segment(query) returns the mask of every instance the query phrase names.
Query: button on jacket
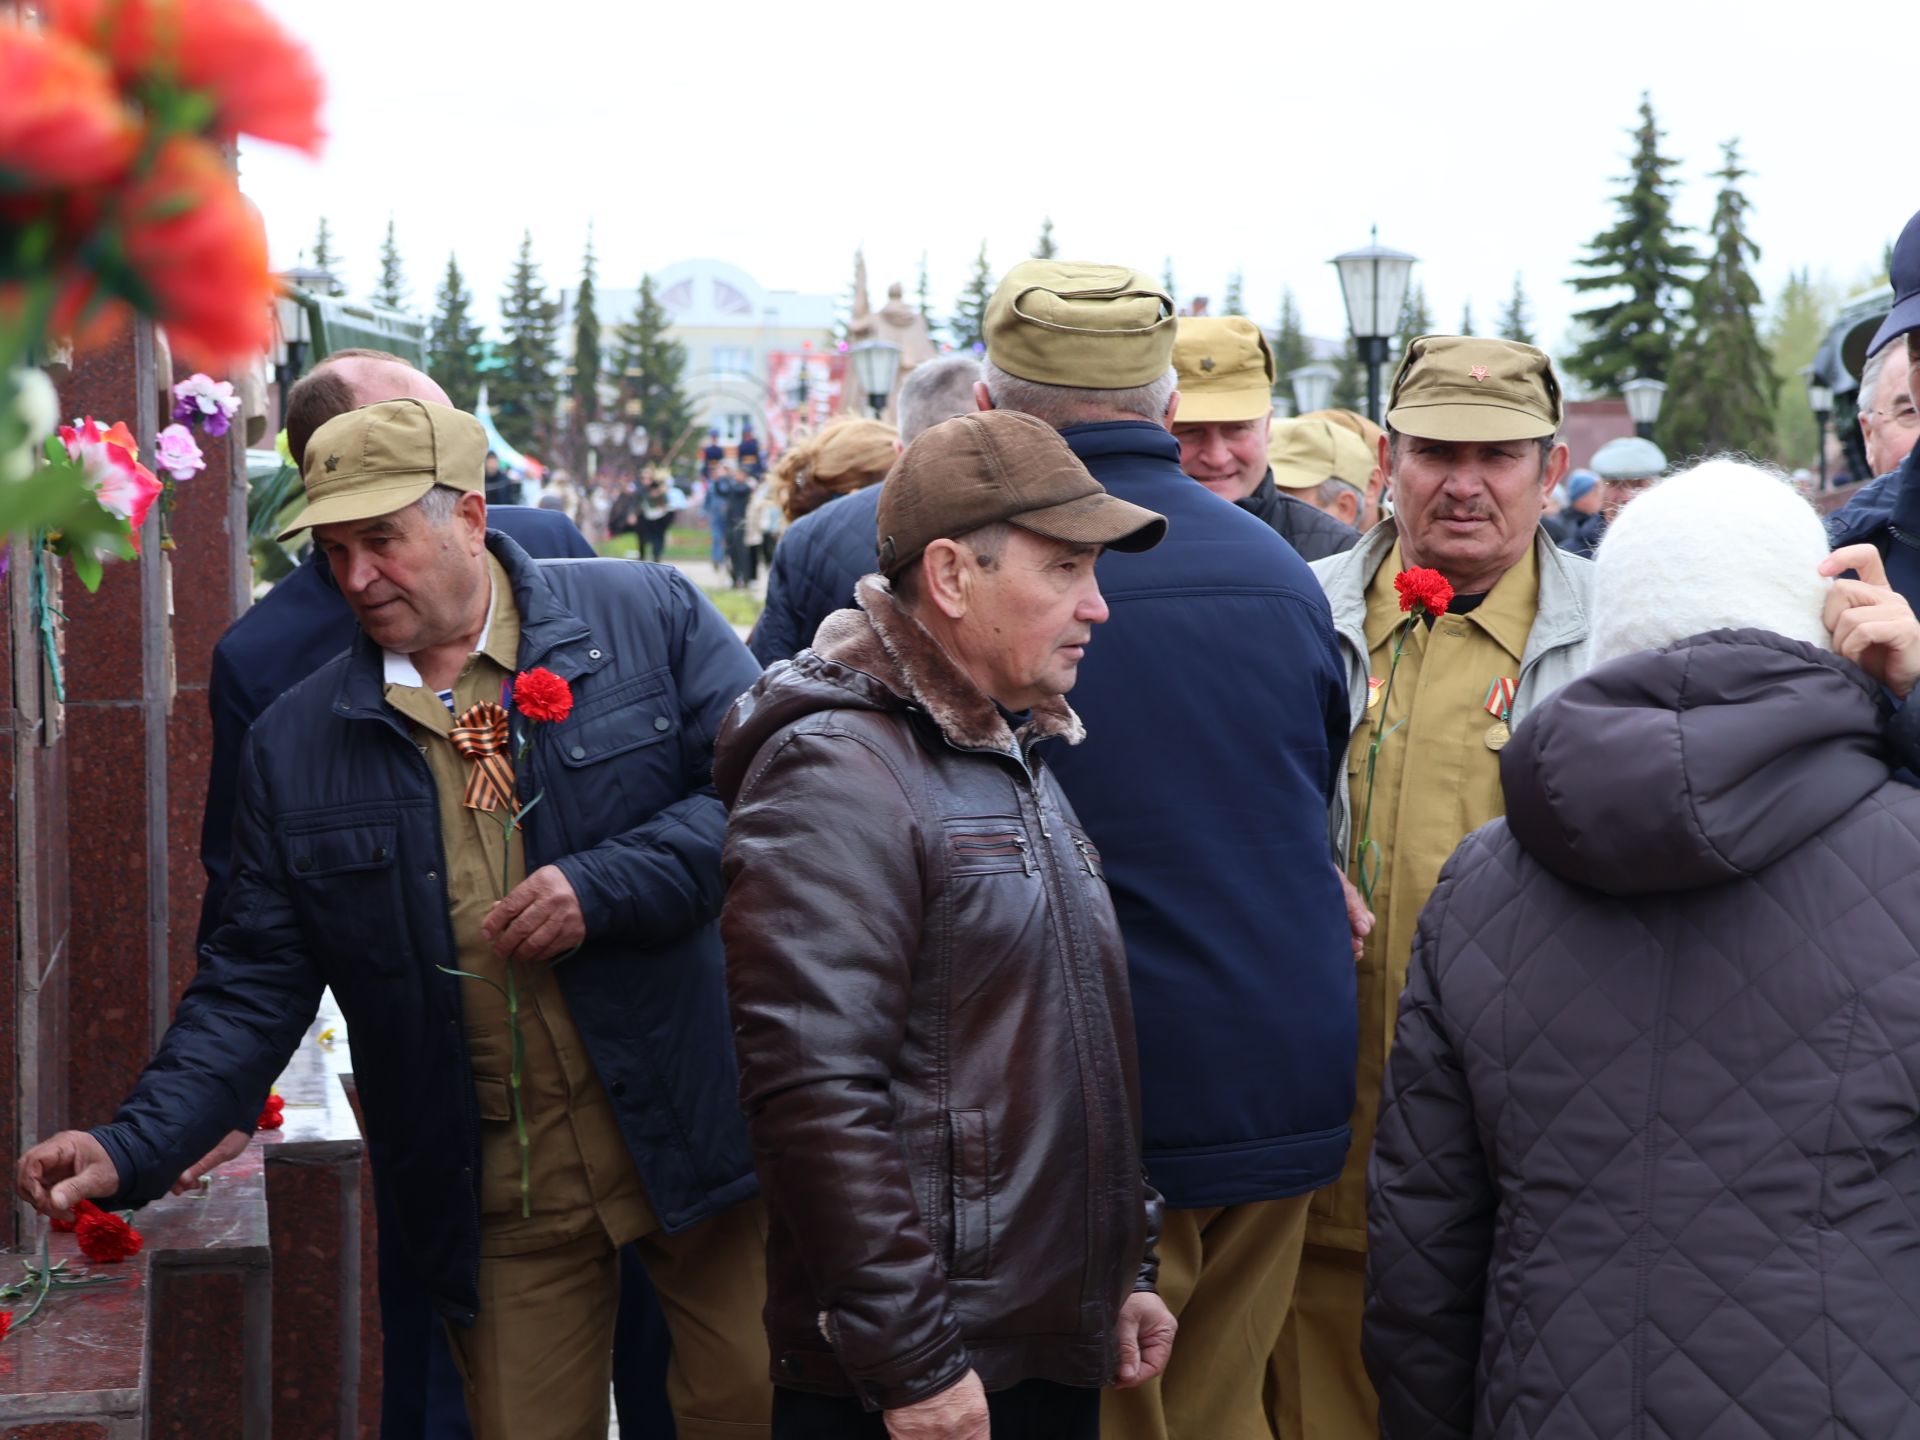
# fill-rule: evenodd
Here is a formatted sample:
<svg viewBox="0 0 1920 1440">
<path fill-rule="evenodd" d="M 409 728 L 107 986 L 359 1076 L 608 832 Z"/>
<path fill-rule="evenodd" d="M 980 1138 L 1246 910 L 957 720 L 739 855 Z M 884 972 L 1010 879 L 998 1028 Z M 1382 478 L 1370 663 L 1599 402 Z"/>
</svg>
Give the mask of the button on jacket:
<svg viewBox="0 0 1920 1440">
<path fill-rule="evenodd" d="M 733 805 L 726 846 L 728 975 L 745 1106 L 769 1209 L 767 1320 L 775 1382 L 787 1388 L 859 1396 L 868 1408 L 899 1408 L 950 1386 L 971 1366 L 991 1391 L 1033 1378 L 1089 1388 L 1109 1383 L 1118 1361 L 1111 1332 L 1128 1293 L 1153 1284 L 1150 1230 L 1159 1201 L 1142 1180 L 1133 1033 L 1124 953 L 1096 850 L 1032 746 L 1043 737 L 1079 738 L 1080 724 L 1062 700 L 1036 707 L 1016 738 L 999 713 L 875 575 L 859 584 L 860 610 L 842 611 L 823 625 L 815 647 L 776 667 L 738 704 L 716 749 L 716 784 Z"/>
<path fill-rule="evenodd" d="M 225 1132 L 252 1122 L 246 1110 L 280 1073 L 330 985 L 350 1025 L 356 1079 L 370 1136 L 382 1146 L 404 1248 L 443 1314 L 467 1320 L 477 1304 L 479 1124 L 457 980 L 436 968 L 456 963 L 435 788 L 406 722 L 383 699 L 381 651 L 362 633 L 350 649 L 283 696 L 254 725 L 243 756 L 229 903 L 165 1039 L 113 1123 L 95 1130 L 123 1180 L 113 1205 L 153 1200 Z M 508 576 L 521 620 L 520 669 L 543 665 L 571 681 L 576 705 L 567 721 L 538 728 L 518 781 L 522 796 L 547 796 L 526 818 L 526 867 L 556 863 L 579 896 L 589 939 L 555 968 L 560 987 L 661 1225 L 681 1231 L 756 1190 L 738 1104 L 717 923 L 724 811 L 710 784 L 711 741 L 732 702 L 759 670 L 715 609 L 678 573 L 661 566 L 601 560 L 533 561 L 507 537 L 490 531 L 486 543 Z"/>
</svg>

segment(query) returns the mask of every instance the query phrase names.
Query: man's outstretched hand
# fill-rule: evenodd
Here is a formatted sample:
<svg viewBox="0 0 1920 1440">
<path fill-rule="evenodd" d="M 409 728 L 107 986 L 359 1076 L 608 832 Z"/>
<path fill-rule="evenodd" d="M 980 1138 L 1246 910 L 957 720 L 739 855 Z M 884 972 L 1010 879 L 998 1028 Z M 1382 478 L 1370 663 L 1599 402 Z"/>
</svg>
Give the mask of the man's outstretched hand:
<svg viewBox="0 0 1920 1440">
<path fill-rule="evenodd" d="M 18 1193 L 39 1212 L 63 1220 L 71 1217 L 74 1206 L 81 1200 L 111 1195 L 121 1188 L 121 1180 L 104 1147 L 87 1131 L 63 1131 L 34 1146 L 20 1159 L 15 1176 Z"/>
</svg>

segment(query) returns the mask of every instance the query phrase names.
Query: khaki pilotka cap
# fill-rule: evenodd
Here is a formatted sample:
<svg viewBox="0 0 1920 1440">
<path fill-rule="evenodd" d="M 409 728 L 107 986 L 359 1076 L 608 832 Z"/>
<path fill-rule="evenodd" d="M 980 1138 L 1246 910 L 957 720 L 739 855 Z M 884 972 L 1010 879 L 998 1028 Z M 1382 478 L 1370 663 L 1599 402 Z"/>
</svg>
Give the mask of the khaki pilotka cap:
<svg viewBox="0 0 1920 1440">
<path fill-rule="evenodd" d="M 275 538 L 283 542 L 309 527 L 375 518 L 413 505 L 436 484 L 463 491 L 483 492 L 487 435 L 478 420 L 463 412 L 419 399 L 400 399 L 367 406 L 339 415 L 322 425 L 310 438 L 301 466 L 308 505 Z"/>
<path fill-rule="evenodd" d="M 988 304 L 983 329 L 989 361 L 1007 374 L 1036 383 L 1091 389 L 1131 389 L 1158 381 L 1169 369 L 1177 324 L 1172 298 L 1145 276 L 1125 267 L 1030 259 L 1008 270 Z"/>
<path fill-rule="evenodd" d="M 1343 481 L 1364 494 L 1377 459 L 1357 433 L 1320 415 L 1276 420 L 1269 431 L 1268 458 L 1275 485 L 1288 489 L 1312 489 L 1331 479 Z M 1180 414 L 1185 412 L 1184 395 Z"/>
<path fill-rule="evenodd" d="M 1107 493 L 1051 425 L 1020 412 L 995 410 L 962 415 L 929 428 L 905 449 L 886 477 L 878 509 L 877 536 L 881 572 L 891 580 L 918 558 L 933 540 L 957 536 L 986 525 L 1006 522 L 1050 539 L 1135 552 L 1151 548 L 1165 536 L 1165 517 Z"/>
<path fill-rule="evenodd" d="M 1564 419 L 1561 391 L 1549 357 L 1535 347 L 1511 341 L 1455 336 L 1427 335 L 1412 340 L 1393 382 L 1386 419 L 1396 433 L 1440 441 L 1489 442 L 1552 437 Z"/>
<path fill-rule="evenodd" d="M 1264 335 L 1253 321 L 1240 316 L 1188 317 L 1179 322 L 1172 354 L 1180 397 L 1176 420 L 1195 423 L 1251 421 L 1263 418 L 1271 412 L 1275 362 Z"/>
</svg>

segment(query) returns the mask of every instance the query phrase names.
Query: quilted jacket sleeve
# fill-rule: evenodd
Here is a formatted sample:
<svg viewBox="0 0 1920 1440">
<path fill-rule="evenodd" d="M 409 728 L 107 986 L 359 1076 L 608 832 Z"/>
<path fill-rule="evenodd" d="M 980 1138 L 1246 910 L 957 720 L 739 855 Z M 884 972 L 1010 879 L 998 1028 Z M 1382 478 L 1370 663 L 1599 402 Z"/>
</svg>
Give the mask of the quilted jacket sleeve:
<svg viewBox="0 0 1920 1440">
<path fill-rule="evenodd" d="M 712 603 L 675 571 L 669 576 L 677 603 L 671 607 L 669 657 L 679 693 L 688 761 L 685 796 L 600 844 L 554 861 L 575 890 L 590 938 L 617 932 L 654 944 L 672 941 L 717 918 L 722 894 L 719 860 L 727 813 L 711 783 L 713 742 L 733 702 L 758 679 L 761 669 Z"/>
<path fill-rule="evenodd" d="M 772 1224 L 796 1237 L 826 1337 L 867 1403 L 889 1409 L 917 1402 L 957 1382 L 971 1366 L 939 1258 L 924 1224 L 896 1127 L 891 1080 L 907 1034 L 914 964 L 922 931 L 921 837 L 899 776 L 883 755 L 857 735 L 802 733 L 773 737 L 735 801 L 726 847 L 727 899 L 722 921 L 728 989 L 741 1074 L 741 1096 Z"/>
<path fill-rule="evenodd" d="M 811 530 L 791 531 L 776 548 L 768 574 L 765 604 L 747 643 L 758 663 L 768 667 L 778 660 L 789 659 L 812 642 L 812 633 L 801 634 L 808 589 L 807 571 L 813 548 Z"/>
<path fill-rule="evenodd" d="M 1379 1393 L 1382 1440 L 1471 1436 L 1484 1298 L 1496 1205 L 1461 1059 L 1462 1040 L 1445 1013 L 1441 993 L 1462 945 L 1458 925 L 1448 923 L 1455 890 L 1479 843 L 1471 841 L 1451 860 L 1421 917 L 1382 1092 L 1379 1122 L 1368 1177 L 1368 1296 L 1362 1343 L 1365 1365 Z"/>
</svg>

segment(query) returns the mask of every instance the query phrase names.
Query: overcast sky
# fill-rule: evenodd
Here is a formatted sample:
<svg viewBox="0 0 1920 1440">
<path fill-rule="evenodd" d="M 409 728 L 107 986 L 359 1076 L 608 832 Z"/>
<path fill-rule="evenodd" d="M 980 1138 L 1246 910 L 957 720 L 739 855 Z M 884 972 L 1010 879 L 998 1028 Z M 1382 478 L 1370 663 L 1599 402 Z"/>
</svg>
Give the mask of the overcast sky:
<svg viewBox="0 0 1920 1440">
<path fill-rule="evenodd" d="M 1452 4 L 1224 5 L 1105 3 L 607 5 L 575 0 L 424 5 L 395 0 L 266 1 L 317 53 L 329 85 L 327 151 L 318 163 L 261 145 L 243 152 L 242 183 L 266 214 L 275 265 L 293 265 L 326 214 L 356 293 L 370 288 L 387 217 L 393 216 L 417 305 L 425 312 L 452 249 L 490 320 L 523 228 L 530 228 L 548 285 L 573 287 L 590 221 L 604 287 L 631 288 L 642 272 L 701 255 L 737 262 L 769 288 L 841 293 L 864 244 L 876 305 L 896 277 L 912 295 L 924 250 L 937 313 L 950 311 L 982 239 L 996 274 L 1028 253 L 1046 215 L 1064 257 L 1130 264 L 1158 276 L 1170 256 L 1180 294 L 1223 296 L 1230 272 L 1243 270 L 1249 313 L 1271 325 L 1283 285 L 1293 287 L 1311 333 L 1345 333 L 1332 254 L 1364 243 L 1374 222 L 1383 243 L 1413 252 L 1439 329 L 1454 329 L 1468 300 L 1484 334 L 1521 271 L 1542 339 L 1554 346 L 1583 299 L 1565 286 L 1587 241 L 1610 220 L 1642 89 L 1650 90 L 1682 179 L 1680 218 L 1704 226 L 1711 209 L 1721 140 L 1740 138 L 1766 295 L 1802 265 L 1847 288 L 1869 277 L 1920 198 L 1901 150 L 1910 118 L 1900 77 L 1876 81 L 1866 67 L 1899 46 L 1891 30 L 1877 49 L 1862 11 L 1778 4 Z"/>
</svg>

